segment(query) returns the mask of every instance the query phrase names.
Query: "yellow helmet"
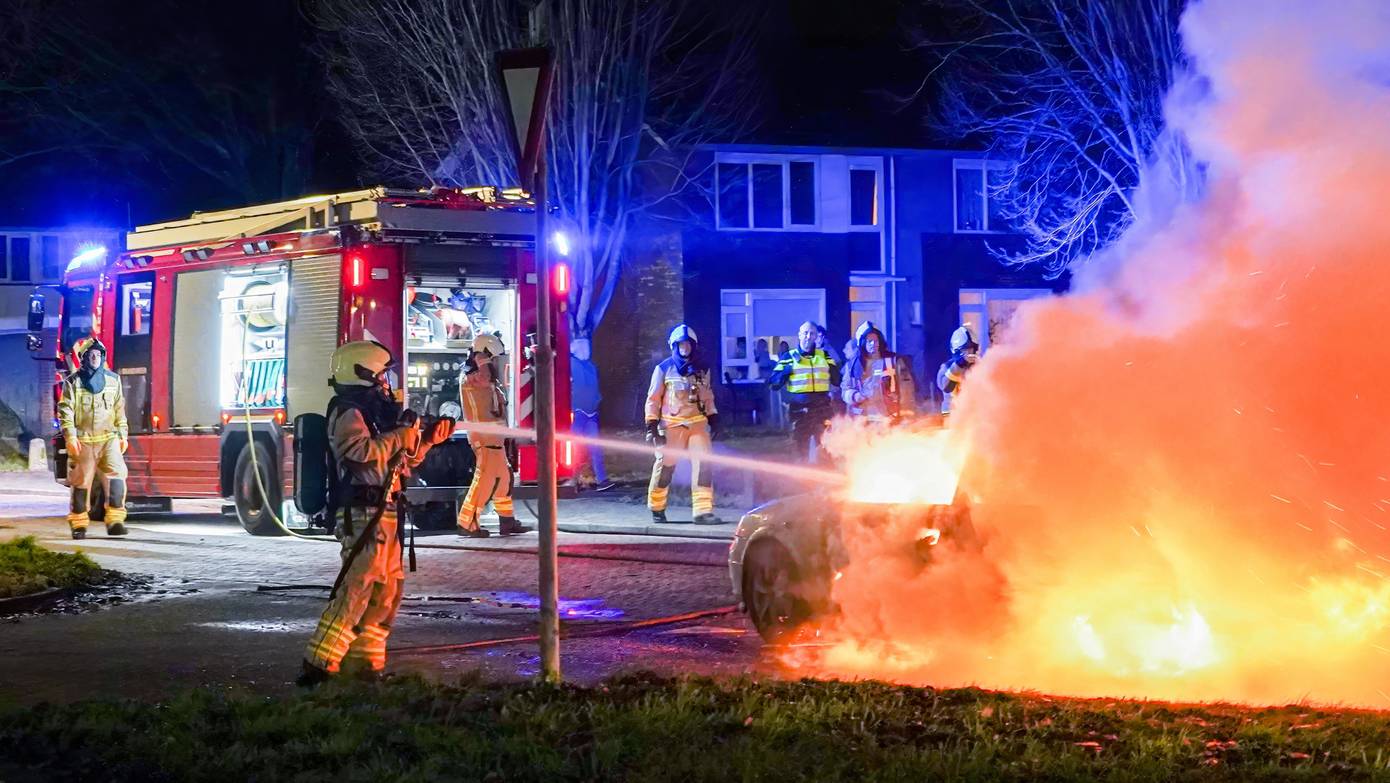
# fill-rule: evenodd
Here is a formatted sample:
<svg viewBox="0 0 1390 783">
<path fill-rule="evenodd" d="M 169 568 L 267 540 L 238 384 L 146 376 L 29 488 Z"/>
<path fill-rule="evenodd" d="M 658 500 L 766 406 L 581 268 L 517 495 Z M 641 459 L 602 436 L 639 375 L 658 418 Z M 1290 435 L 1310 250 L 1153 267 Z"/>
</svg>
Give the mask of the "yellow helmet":
<svg viewBox="0 0 1390 783">
<path fill-rule="evenodd" d="M 332 375 L 330 383 L 339 385 L 368 387 L 378 385 L 378 376 L 394 364 L 394 357 L 384 345 L 375 341 L 354 341 L 339 346 L 332 354 L 330 371 Z"/>
<path fill-rule="evenodd" d="M 74 352 L 77 357 L 81 358 L 89 351 L 94 349 L 100 351 L 104 358 L 108 353 L 104 345 L 96 337 L 88 336 L 77 341 L 74 347 Z"/>
</svg>

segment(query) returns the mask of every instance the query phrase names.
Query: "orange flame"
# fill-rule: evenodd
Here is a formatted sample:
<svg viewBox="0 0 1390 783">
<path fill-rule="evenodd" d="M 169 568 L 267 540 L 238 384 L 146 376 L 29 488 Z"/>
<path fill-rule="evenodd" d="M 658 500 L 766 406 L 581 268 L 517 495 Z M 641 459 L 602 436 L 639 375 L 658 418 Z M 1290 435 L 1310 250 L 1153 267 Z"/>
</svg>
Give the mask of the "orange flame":
<svg viewBox="0 0 1390 783">
<path fill-rule="evenodd" d="M 1390 539 L 1390 345 L 1381 328 L 1390 296 L 1390 107 L 1382 82 L 1390 21 L 1372 1 L 1313 6 L 1285 0 L 1262 3 L 1257 15 L 1240 0 L 1191 3 L 1182 26 L 1190 57 L 1203 78 L 1199 104 L 1172 95 L 1168 120 L 1207 166 L 1203 202 L 1165 205 L 1160 191 L 1138 193 L 1136 225 L 1115 247 L 1079 271 L 1072 294 L 1020 307 L 1008 333 L 968 377 L 947 435 L 905 434 L 914 443 L 860 437 L 845 448 L 853 496 L 878 493 L 897 502 L 945 498 L 937 458 L 961 453 L 960 480 L 981 544 L 966 548 L 943 533 L 926 566 L 917 550 L 921 521 L 869 525 L 850 516 L 841 523 L 848 561 L 830 587 L 840 611 L 824 635 L 836 643 L 818 652 L 798 651 L 798 668 L 841 676 L 871 676 L 924 684 L 1036 689 L 1069 694 L 1282 703 L 1294 699 L 1390 707 Z M 922 493 L 898 486 L 908 476 L 924 476 Z"/>
</svg>

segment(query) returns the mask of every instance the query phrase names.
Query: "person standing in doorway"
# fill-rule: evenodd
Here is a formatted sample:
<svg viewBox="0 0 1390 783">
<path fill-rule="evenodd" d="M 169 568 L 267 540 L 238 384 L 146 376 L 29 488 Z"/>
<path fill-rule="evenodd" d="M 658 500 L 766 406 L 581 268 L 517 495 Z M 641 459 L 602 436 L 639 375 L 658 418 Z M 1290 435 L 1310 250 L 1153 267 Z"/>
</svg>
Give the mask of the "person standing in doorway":
<svg viewBox="0 0 1390 783">
<path fill-rule="evenodd" d="M 599 406 L 602 399 L 597 369 L 591 358 L 591 343 L 589 338 L 576 338 L 570 342 L 571 400 L 573 418 L 571 430 L 575 435 L 590 438 L 599 438 Z M 578 443 L 579 459 L 575 474 L 579 476 L 585 463 L 592 467 L 593 483 L 587 486 L 601 492 L 613 486 L 609 483 L 601 450 L 594 444 Z"/>
</svg>

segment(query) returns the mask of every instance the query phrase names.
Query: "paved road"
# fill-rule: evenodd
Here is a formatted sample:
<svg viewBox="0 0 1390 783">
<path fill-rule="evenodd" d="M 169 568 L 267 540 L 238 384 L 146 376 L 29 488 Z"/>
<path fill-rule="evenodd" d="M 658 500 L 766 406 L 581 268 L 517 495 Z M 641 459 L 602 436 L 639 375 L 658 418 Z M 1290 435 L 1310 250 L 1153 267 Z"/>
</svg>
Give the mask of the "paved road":
<svg viewBox="0 0 1390 783">
<path fill-rule="evenodd" d="M 0 538 L 33 534 L 44 546 L 63 551 L 83 550 L 107 567 L 153 579 L 130 603 L 85 612 L 0 619 L 0 702 L 63 701 L 94 696 L 158 697 L 192 685 L 270 692 L 289 690 L 304 643 L 322 607 L 338 566 L 337 545 L 289 538 L 252 538 L 211 503 L 179 502 L 174 515 L 134 521 L 127 539 L 107 539 L 97 530 L 84 542 L 72 542 L 62 520 L 64 494 L 59 487 L 37 485 L 0 494 Z M 566 631 L 583 635 L 629 622 L 728 606 L 731 602 L 725 559 L 727 543 L 632 536 L 561 534 L 561 605 Z M 465 541 L 450 534 L 419 538 L 419 571 L 407 577 L 407 598 L 392 638 L 393 649 L 514 638 L 535 633 L 536 536 Z M 737 614 L 570 641 L 563 646 L 566 675 L 580 682 L 593 681 L 627 669 L 647 668 L 663 672 L 735 673 L 768 669 L 756 637 Z M 446 677 L 477 669 L 493 679 L 533 676 L 538 662 L 534 641 L 447 652 L 393 654 L 391 669 Z"/>
</svg>

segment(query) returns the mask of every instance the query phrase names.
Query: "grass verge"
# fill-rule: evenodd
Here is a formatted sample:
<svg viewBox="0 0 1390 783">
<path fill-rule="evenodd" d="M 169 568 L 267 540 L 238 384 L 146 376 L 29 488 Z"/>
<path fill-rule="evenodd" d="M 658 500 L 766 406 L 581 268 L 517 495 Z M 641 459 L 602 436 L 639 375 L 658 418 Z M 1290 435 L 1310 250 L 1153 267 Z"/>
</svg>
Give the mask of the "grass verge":
<svg viewBox="0 0 1390 783">
<path fill-rule="evenodd" d="M 62 588 L 92 585 L 104 580 L 108 573 L 83 553 L 70 554 L 50 551 L 38 545 L 32 535 L 0 542 L 0 599 L 30 594 L 53 588 Z"/>
<path fill-rule="evenodd" d="M 591 689 L 535 685 L 433 684 L 410 678 L 378 686 L 330 685 L 314 693 L 271 699 L 193 692 L 165 704 L 97 703 L 35 708 L 0 716 L 0 757 L 44 780 L 524 780 L 707 781 L 748 780 L 1126 780 L 1390 780 L 1390 715 L 1370 712 L 1071 700 L 964 690 L 938 691 L 873 683 L 674 680 L 634 674 Z"/>
</svg>

